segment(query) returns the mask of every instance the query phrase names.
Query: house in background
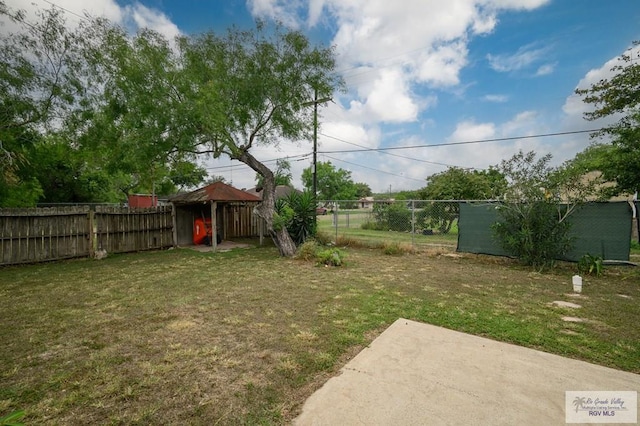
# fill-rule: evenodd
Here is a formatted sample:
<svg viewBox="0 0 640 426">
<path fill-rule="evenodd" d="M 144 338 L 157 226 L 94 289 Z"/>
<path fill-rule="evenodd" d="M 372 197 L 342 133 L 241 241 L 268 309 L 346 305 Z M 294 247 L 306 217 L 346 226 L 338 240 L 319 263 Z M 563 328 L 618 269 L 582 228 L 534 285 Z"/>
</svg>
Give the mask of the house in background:
<svg viewBox="0 0 640 426">
<path fill-rule="evenodd" d="M 301 193 L 302 192 L 290 186 L 284 185 L 277 185 L 276 188 L 276 199 L 285 198 L 289 196 L 293 192 Z M 262 199 L 262 194 L 263 194 L 262 190 L 258 191 L 257 187 L 243 190 L 248 193 L 256 196 Z"/>
<path fill-rule="evenodd" d="M 363 197 L 358 200 L 358 202 L 359 208 L 366 209 L 373 209 L 374 199 L 373 197 Z"/>
<path fill-rule="evenodd" d="M 168 199 L 173 206 L 174 240 L 177 246 L 194 245 L 194 231 L 196 220 L 200 223 L 208 223 L 211 228 L 211 234 L 218 237 L 211 238 L 209 242 L 215 250 L 218 239 L 225 240 L 236 238 L 262 237 L 262 220 L 253 214 L 254 207 L 262 201 L 259 197 L 221 182 L 216 182 L 191 192 L 177 195 Z"/>
</svg>

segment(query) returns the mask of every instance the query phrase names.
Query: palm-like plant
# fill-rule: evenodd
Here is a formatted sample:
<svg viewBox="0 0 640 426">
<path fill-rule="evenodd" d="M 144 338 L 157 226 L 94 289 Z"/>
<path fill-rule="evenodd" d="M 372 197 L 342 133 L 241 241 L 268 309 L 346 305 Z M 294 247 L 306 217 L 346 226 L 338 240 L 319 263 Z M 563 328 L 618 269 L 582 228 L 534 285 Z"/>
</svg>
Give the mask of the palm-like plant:
<svg viewBox="0 0 640 426">
<path fill-rule="evenodd" d="M 573 402 L 573 404 L 575 407 L 576 412 L 578 412 L 579 409 L 582 408 L 586 401 L 586 398 L 584 397 L 576 397 Z"/>
<path fill-rule="evenodd" d="M 299 246 L 316 233 L 316 220 L 315 222 L 316 209 L 315 200 L 311 192 L 306 191 L 302 193 L 292 192 L 284 199 L 279 199 L 276 204 L 276 211 L 285 222 L 284 224 L 295 244 Z"/>
</svg>

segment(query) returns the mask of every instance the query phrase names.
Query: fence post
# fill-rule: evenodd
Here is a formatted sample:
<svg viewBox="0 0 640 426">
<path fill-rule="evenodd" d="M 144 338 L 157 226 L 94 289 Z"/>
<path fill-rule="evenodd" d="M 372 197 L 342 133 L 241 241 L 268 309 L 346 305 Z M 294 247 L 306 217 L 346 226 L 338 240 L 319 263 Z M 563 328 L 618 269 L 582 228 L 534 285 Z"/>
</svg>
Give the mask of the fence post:
<svg viewBox="0 0 640 426">
<path fill-rule="evenodd" d="M 416 249 L 415 248 L 415 201 L 411 199 L 411 236 L 412 248 Z"/>
<path fill-rule="evenodd" d="M 98 247 L 97 225 L 95 211 L 95 207 L 91 206 L 88 211 L 88 226 L 89 248 L 89 255 L 91 258 L 95 258 Z"/>
<path fill-rule="evenodd" d="M 338 239 L 338 222 L 339 218 L 338 217 L 338 204 L 336 201 L 334 211 L 335 229 L 335 241 L 337 245 Z"/>
</svg>

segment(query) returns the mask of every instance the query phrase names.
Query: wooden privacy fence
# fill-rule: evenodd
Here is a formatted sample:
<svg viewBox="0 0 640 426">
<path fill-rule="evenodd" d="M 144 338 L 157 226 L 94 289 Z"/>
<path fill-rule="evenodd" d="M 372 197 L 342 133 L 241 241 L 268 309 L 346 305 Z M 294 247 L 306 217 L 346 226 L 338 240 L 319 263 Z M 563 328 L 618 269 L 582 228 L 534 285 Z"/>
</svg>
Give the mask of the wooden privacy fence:
<svg viewBox="0 0 640 426">
<path fill-rule="evenodd" d="M 98 252 L 117 253 L 157 249 L 173 246 L 173 227 L 171 206 L 143 209 L 134 209 L 106 206 L 80 206 L 74 207 L 36 208 L 26 209 L 0 209 L 0 265 L 31 263 L 62 259 L 93 256 Z"/>
<path fill-rule="evenodd" d="M 224 215 L 224 230 L 225 238 L 250 237 L 256 237 L 261 235 L 261 229 L 264 229 L 263 220 L 253 213 L 255 205 L 243 203 L 231 203 L 225 206 Z"/>
</svg>

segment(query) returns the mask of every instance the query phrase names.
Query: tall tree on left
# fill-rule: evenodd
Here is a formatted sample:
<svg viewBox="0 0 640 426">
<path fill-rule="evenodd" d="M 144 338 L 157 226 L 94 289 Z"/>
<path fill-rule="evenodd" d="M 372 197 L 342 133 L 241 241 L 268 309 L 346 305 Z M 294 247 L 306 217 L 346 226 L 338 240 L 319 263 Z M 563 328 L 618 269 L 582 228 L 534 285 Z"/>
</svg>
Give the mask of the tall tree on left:
<svg viewBox="0 0 640 426">
<path fill-rule="evenodd" d="M 27 152 L 30 147 L 39 142 L 43 133 L 60 129 L 69 114 L 79 106 L 78 100 L 82 95 L 84 88 L 79 77 L 82 64 L 82 53 L 78 35 L 81 28 L 71 31 L 66 27 L 64 18 L 59 9 L 54 8 L 40 12 L 37 21 L 27 22 L 23 12 L 10 9 L 4 2 L 0 0 L 0 24 L 15 30 L 0 37 L 0 206 L 33 205 L 42 194 L 42 189 L 37 179 L 21 176 L 18 170 L 29 162 Z"/>
</svg>

